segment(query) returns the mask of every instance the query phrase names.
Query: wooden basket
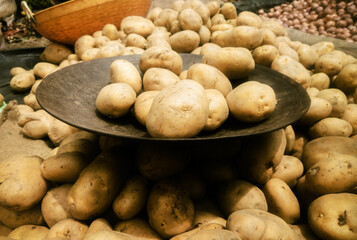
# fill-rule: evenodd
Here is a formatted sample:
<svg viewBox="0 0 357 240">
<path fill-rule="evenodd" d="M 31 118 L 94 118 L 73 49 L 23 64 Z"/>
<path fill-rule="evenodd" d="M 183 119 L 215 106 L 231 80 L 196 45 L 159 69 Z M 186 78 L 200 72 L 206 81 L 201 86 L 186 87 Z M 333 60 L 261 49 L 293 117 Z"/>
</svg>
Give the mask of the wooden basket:
<svg viewBox="0 0 357 240">
<path fill-rule="evenodd" d="M 73 45 L 78 38 L 84 35 L 90 35 L 96 31 L 100 30 L 108 23 L 113 24 L 119 28 L 122 19 L 128 16 L 139 16 L 146 17 L 151 5 L 151 0 L 71 0 L 43 10 L 33 14 L 24 1 L 21 3 L 22 7 L 26 14 L 31 20 L 36 31 L 44 37 L 52 41 L 67 44 Z"/>
</svg>

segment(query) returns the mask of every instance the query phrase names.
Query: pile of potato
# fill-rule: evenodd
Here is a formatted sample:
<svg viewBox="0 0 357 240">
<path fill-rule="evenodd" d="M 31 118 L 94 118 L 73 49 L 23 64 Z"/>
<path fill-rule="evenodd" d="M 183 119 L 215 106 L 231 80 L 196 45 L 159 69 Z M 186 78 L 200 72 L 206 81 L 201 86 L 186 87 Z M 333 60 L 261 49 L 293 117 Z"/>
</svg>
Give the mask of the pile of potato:
<svg viewBox="0 0 357 240">
<path fill-rule="evenodd" d="M 283 26 L 275 21 L 264 21 L 254 13 L 244 12 L 238 15 L 232 4 L 213 1 L 204 4 L 197 0 L 175 1 L 171 9 L 153 8 L 146 18 L 133 16 L 124 19 L 119 29 L 109 23 L 93 35 L 80 37 L 75 45 L 74 53 L 61 44 L 52 44 L 45 49 L 40 62 L 31 70 L 13 68 L 11 85 L 15 91 L 30 91 L 23 105 L 16 106 L 23 135 L 35 139 L 48 137 L 53 143 L 53 152 L 44 159 L 38 156 L 16 155 L 0 162 L 0 235 L 5 235 L 1 239 L 169 239 L 177 240 L 220 239 L 357 239 L 357 233 L 357 62 L 354 57 L 335 49 L 332 42 L 321 42 L 311 46 L 289 39 Z M 226 54 L 237 52 L 254 60 L 253 64 L 261 64 L 287 75 L 302 85 L 311 97 L 311 105 L 307 113 L 294 124 L 273 132 L 249 137 L 196 142 L 136 141 L 100 136 L 71 127 L 47 114 L 36 102 L 36 87 L 47 74 L 66 66 L 97 58 L 130 54 L 145 54 L 158 48 L 176 52 L 190 52 L 203 55 L 204 64 L 220 70 L 228 79 L 247 75 L 252 68 L 241 68 L 240 63 L 250 67 L 249 61 L 240 62 Z M 187 72 L 175 69 L 170 61 L 162 61 L 168 64 L 159 68 L 172 70 L 161 75 L 174 80 L 162 90 L 188 82 L 200 91 L 202 98 L 207 97 L 207 91 L 218 87 L 206 86 L 190 79 Z M 156 100 L 145 105 L 153 97 L 148 95 L 133 101 L 142 101 L 147 111 Z M 127 84 L 135 97 L 142 88 Z M 234 90 L 223 87 L 219 93 L 226 97 Z M 150 121 L 144 113 L 138 121 Z M 154 121 L 165 117 L 165 112 Z"/>
</svg>

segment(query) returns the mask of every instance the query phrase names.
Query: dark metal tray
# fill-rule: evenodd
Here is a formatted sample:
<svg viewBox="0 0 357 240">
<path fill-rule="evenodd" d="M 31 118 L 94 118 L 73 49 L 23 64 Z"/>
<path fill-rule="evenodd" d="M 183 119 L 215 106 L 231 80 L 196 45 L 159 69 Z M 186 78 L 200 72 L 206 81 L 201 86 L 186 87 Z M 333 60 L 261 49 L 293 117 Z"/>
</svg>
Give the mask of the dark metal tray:
<svg viewBox="0 0 357 240">
<path fill-rule="evenodd" d="M 48 112 L 55 117 L 75 127 L 102 135 L 144 140 L 186 141 L 203 140 L 208 140 L 246 136 L 264 133 L 276 130 L 291 124 L 300 118 L 308 109 L 310 105 L 310 99 L 304 88 L 292 79 L 284 75 L 263 66 L 256 65 L 255 69 L 249 77 L 237 80 L 231 80 L 234 87 L 245 81 L 253 80 L 270 85 L 275 91 L 278 101 L 275 110 L 271 116 L 264 121 L 253 124 L 242 123 L 230 117 L 227 120 L 220 128 L 214 131 L 203 131 L 197 136 L 190 138 L 168 139 L 152 138 L 147 132 L 145 127 L 139 124 L 133 115 L 129 114 L 127 116 L 117 119 L 110 119 L 100 114 L 96 109 L 95 103 L 97 95 L 104 86 L 110 83 L 110 73 L 109 69 L 110 65 L 115 59 L 122 58 L 131 62 L 138 68 L 140 55 L 130 55 L 93 60 L 73 65 L 57 71 L 47 76 L 42 82 L 37 90 L 37 98 L 40 105 Z M 202 56 L 198 55 L 185 54 L 181 54 L 184 64 L 183 70 L 194 63 L 201 62 Z"/>
</svg>

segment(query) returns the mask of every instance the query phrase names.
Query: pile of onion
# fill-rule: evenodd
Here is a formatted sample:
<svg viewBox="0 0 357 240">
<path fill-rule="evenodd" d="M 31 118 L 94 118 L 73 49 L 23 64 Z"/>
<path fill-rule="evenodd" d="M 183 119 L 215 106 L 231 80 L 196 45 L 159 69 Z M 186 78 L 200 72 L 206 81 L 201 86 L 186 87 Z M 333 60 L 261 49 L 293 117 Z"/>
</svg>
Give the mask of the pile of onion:
<svg viewBox="0 0 357 240">
<path fill-rule="evenodd" d="M 285 3 L 270 9 L 267 13 L 263 9 L 259 10 L 259 15 L 265 18 L 276 19 L 282 23 L 286 27 L 297 29 L 311 34 L 322 35 L 342 39 L 351 42 L 357 42 L 357 0 L 350 1 L 344 0 L 295 0 L 290 3 Z"/>
</svg>

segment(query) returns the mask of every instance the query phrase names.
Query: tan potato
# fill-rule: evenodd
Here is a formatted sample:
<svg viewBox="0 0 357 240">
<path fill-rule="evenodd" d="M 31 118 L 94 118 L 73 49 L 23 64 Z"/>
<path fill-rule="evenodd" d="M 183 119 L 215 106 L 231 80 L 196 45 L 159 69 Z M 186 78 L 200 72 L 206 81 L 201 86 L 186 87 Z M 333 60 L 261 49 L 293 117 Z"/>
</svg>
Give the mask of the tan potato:
<svg viewBox="0 0 357 240">
<path fill-rule="evenodd" d="M 33 120 L 26 123 L 21 131 L 21 132 L 23 135 L 33 139 L 40 139 L 44 138 L 48 136 L 49 127 L 50 127 L 48 123 L 46 121 L 40 120 Z"/>
<path fill-rule="evenodd" d="M 68 136 L 79 131 L 78 129 L 67 124 L 57 119 L 54 119 L 48 130 L 48 136 L 53 144 L 56 146 L 59 146 L 62 141 Z"/>
<path fill-rule="evenodd" d="M 188 194 L 182 187 L 172 180 L 161 180 L 154 185 L 149 195 L 149 198 L 147 202 L 147 208 L 148 220 L 151 227 L 164 238 L 169 238 L 186 231 L 193 227 L 194 211 L 194 207 L 193 203 L 190 199 Z M 175 211 L 171 211 L 174 207 Z"/>
<path fill-rule="evenodd" d="M 236 19 L 236 22 L 237 26 L 243 25 L 257 27 L 255 28 L 260 28 L 263 22 L 263 21 L 261 18 L 261 17 L 254 13 L 249 11 L 243 11 L 239 13 Z"/>
<path fill-rule="evenodd" d="M 137 68 L 130 62 L 124 59 L 117 59 L 110 64 L 110 79 L 111 83 L 126 83 L 132 87 L 136 94 L 138 94 L 142 89 L 142 81 L 141 76 Z"/>
<path fill-rule="evenodd" d="M 167 87 L 160 91 L 153 101 L 152 105 L 146 117 L 146 127 L 149 133 L 152 137 L 169 138 L 174 138 L 191 137 L 197 135 L 204 127 L 208 117 L 209 111 L 208 101 L 203 88 L 198 82 L 186 79 L 188 80 L 182 80 L 175 84 Z"/>
<path fill-rule="evenodd" d="M 32 93 L 30 93 L 24 97 L 24 103 L 29 106 L 34 110 L 37 111 L 35 110 L 40 110 L 41 108 L 41 107 L 38 102 L 36 98 L 36 95 Z"/>
<path fill-rule="evenodd" d="M 103 35 L 96 37 L 95 38 L 95 47 L 98 48 L 99 48 L 103 47 L 111 41 L 111 39 L 109 37 L 105 36 L 101 36 Z"/>
<path fill-rule="evenodd" d="M 313 50 L 315 50 L 319 57 L 323 55 L 327 54 L 331 52 L 335 49 L 334 43 L 332 42 L 325 41 L 321 41 L 317 43 L 316 43 L 311 46 Z"/>
<path fill-rule="evenodd" d="M 161 90 L 166 87 L 174 84 L 181 80 L 180 79 L 176 74 L 169 70 L 162 68 L 158 68 L 155 67 L 148 69 L 145 73 L 143 77 L 143 87 L 144 91 L 157 91 Z"/>
<path fill-rule="evenodd" d="M 205 54 L 211 51 L 216 49 L 220 49 L 221 47 L 216 44 L 209 42 L 210 43 L 206 43 L 202 45 L 200 53 L 202 55 L 207 55 Z"/>
<path fill-rule="evenodd" d="M 140 35 L 146 38 L 148 36 L 152 33 L 155 27 L 155 26 L 152 21 L 143 17 L 137 16 L 127 16 L 121 21 L 120 28 L 127 36 L 131 33 L 135 33 Z"/>
<path fill-rule="evenodd" d="M 306 44 L 302 44 L 297 50 L 299 61 L 304 67 L 308 69 L 312 69 L 318 57 L 318 56 L 315 50 L 312 49 L 312 47 Z"/>
<path fill-rule="evenodd" d="M 226 97 L 229 92 L 232 91 L 232 85 L 228 78 L 218 69 L 215 67 L 205 64 L 201 63 L 197 63 L 192 65 L 188 68 L 187 77 L 189 79 L 190 79 L 194 80 L 198 82 L 206 89 L 215 89 L 219 91 Z"/>
<path fill-rule="evenodd" d="M 291 224 L 296 223 L 300 218 L 300 208 L 298 200 L 288 185 L 283 180 L 276 178 L 272 178 L 261 188 L 264 194 L 268 205 L 268 211 L 282 218 L 286 223 Z"/>
<path fill-rule="evenodd" d="M 310 87 L 314 87 L 320 90 L 326 89 L 329 88 L 330 84 L 330 79 L 326 73 L 325 73 L 319 72 L 321 73 L 316 73 L 312 75 L 311 76 L 311 82 Z"/>
<path fill-rule="evenodd" d="M 284 155 L 281 161 L 276 170 L 271 177 L 273 178 L 277 178 L 283 181 L 291 188 L 293 188 L 296 184 L 298 179 L 302 176 L 304 171 L 304 167 L 301 161 L 297 158 L 293 156 L 285 155 Z"/>
<path fill-rule="evenodd" d="M 227 22 L 223 14 L 219 13 L 218 13 L 212 17 L 211 20 L 211 25 L 213 26 L 219 24 L 226 24 Z"/>
<path fill-rule="evenodd" d="M 72 219 L 65 219 L 58 222 L 54 225 L 51 227 L 46 236 L 47 239 L 63 237 L 67 239 L 69 235 L 71 239 L 76 240 L 80 240 L 84 239 L 85 236 L 88 229 L 88 226 L 76 220 Z"/>
<path fill-rule="evenodd" d="M 92 222 L 89 226 L 87 233 L 86 231 L 86 235 L 85 239 L 87 239 L 89 236 L 94 234 L 100 231 L 106 230 L 109 231 L 113 230 L 110 224 L 106 219 L 102 218 L 98 218 L 93 221 Z"/>
<path fill-rule="evenodd" d="M 301 131 L 295 131 L 295 142 L 291 152 L 290 155 L 297 157 L 299 159 L 303 158 L 302 157 L 303 149 L 306 144 L 309 140 L 308 136 L 306 134 Z"/>
<path fill-rule="evenodd" d="M 9 233 L 8 237 L 12 239 L 31 240 L 45 239 L 46 236 L 49 230 L 50 229 L 44 226 L 30 225 L 23 225 L 15 229 Z"/>
<path fill-rule="evenodd" d="M 121 55 L 125 56 L 126 55 L 130 55 L 141 54 L 145 52 L 145 50 L 141 48 L 133 47 L 129 47 L 131 46 L 127 47 L 126 47 L 122 50 Z"/>
<path fill-rule="evenodd" d="M 200 55 L 201 47 L 198 47 L 192 51 L 191 54 L 195 54 Z"/>
<path fill-rule="evenodd" d="M 219 11 L 220 10 L 220 6 L 219 1 L 210 1 L 206 3 L 206 5 L 208 8 L 210 12 L 210 17 L 212 17 L 216 15 Z"/>
<path fill-rule="evenodd" d="M 223 24 L 218 24 L 214 25 L 211 27 L 212 35 L 212 39 L 217 39 L 216 38 L 215 35 L 220 34 L 217 32 L 222 31 L 224 31 L 233 29 L 233 26 L 231 24 L 227 23 L 221 23 Z M 216 40 L 212 40 L 214 41 Z"/>
<path fill-rule="evenodd" d="M 266 20 L 262 22 L 261 28 L 266 28 L 272 31 L 277 37 L 280 36 L 287 36 L 287 32 L 283 25 L 277 21 L 275 20 Z"/>
<path fill-rule="evenodd" d="M 229 47 L 225 48 L 220 48 L 215 50 L 209 51 L 203 56 L 202 63 L 210 65 L 217 68 L 231 80 L 246 77 L 254 70 L 255 64 L 254 60 L 249 50 L 245 48 L 238 47 L 232 48 L 234 47 Z"/>
<path fill-rule="evenodd" d="M 41 165 L 41 171 L 44 177 L 48 180 L 56 182 L 75 182 L 78 178 L 82 170 L 90 163 L 90 159 L 85 155 L 79 152 L 68 152 L 64 153 L 61 153 L 51 157 L 46 158 Z"/>
<path fill-rule="evenodd" d="M 176 33 L 171 36 L 168 40 L 168 41 L 171 46 L 173 50 L 179 53 L 189 53 L 199 46 L 200 42 L 200 37 L 198 33 L 191 30 L 183 30 L 181 31 Z"/>
<path fill-rule="evenodd" d="M 136 175 L 128 179 L 119 193 L 114 200 L 113 205 L 112 203 L 114 212 L 119 219 L 123 220 L 127 220 L 132 218 L 136 216 L 145 206 L 149 191 L 149 184 L 148 180 L 143 177 L 144 176 Z"/>
<path fill-rule="evenodd" d="M 59 65 L 63 60 L 67 59 L 70 54 L 72 54 L 72 50 L 63 44 L 53 42 L 46 46 L 44 50 L 41 54 L 40 56 L 40 60 L 43 61 Z"/>
<path fill-rule="evenodd" d="M 170 44 L 168 43 L 166 39 L 164 39 L 159 35 L 150 35 L 147 40 L 147 47 L 145 48 L 149 48 L 155 46 L 161 47 L 165 47 L 169 49 L 172 49 Z"/>
<path fill-rule="evenodd" d="M 13 229 L 5 225 L 0 222 L 0 237 L 4 237 L 5 238 L 5 236 L 7 236 Z M 3 239 L 1 240 L 11 240 L 11 238 L 7 239 Z"/>
<path fill-rule="evenodd" d="M 338 74 L 334 82 L 334 85 L 338 88 L 343 91 L 347 94 L 349 93 L 353 93 L 357 87 L 357 64 L 349 64 L 341 69 L 341 70 Z"/>
<path fill-rule="evenodd" d="M 35 77 L 33 73 L 29 71 L 28 71 L 18 74 L 11 78 L 10 83 L 11 90 L 15 91 L 16 92 L 25 92 L 31 89 L 31 88 L 35 83 Z"/>
<path fill-rule="evenodd" d="M 205 44 L 210 42 L 211 34 L 211 32 L 209 28 L 205 26 L 202 26 L 198 32 L 198 33 L 200 37 L 200 43 L 199 45 L 201 46 Z"/>
<path fill-rule="evenodd" d="M 312 87 L 308 87 L 306 90 L 307 94 L 311 97 L 309 98 L 313 97 L 316 97 L 320 90 L 319 90 L 316 88 Z"/>
<path fill-rule="evenodd" d="M 124 156 L 119 160 L 114 151 L 107 151 L 99 154 L 97 158 L 88 165 L 81 173 L 79 177 L 70 190 L 67 197 L 70 212 L 75 219 L 86 220 L 98 215 L 106 210 L 111 204 L 123 183 L 127 173 L 129 166 L 126 166 L 122 163 L 128 159 Z"/>
<path fill-rule="evenodd" d="M 292 48 L 290 47 L 288 43 L 281 41 L 277 41 L 277 42 L 276 46 L 278 50 L 280 55 L 283 56 L 287 56 L 299 62 L 299 56 L 297 52 Z"/>
<path fill-rule="evenodd" d="M 253 50 L 252 55 L 253 58 L 256 64 L 259 64 L 270 68 L 273 61 L 280 56 L 280 54 L 277 48 L 271 45 L 261 45 Z"/>
<path fill-rule="evenodd" d="M 194 10 L 190 8 L 187 8 L 179 12 L 178 19 L 180 25 L 183 30 L 191 30 L 197 32 L 199 31 L 202 26 L 203 22 L 201 16 Z"/>
<path fill-rule="evenodd" d="M 218 202 L 219 207 L 222 209 L 223 213 L 227 216 L 236 211 L 244 209 L 260 209 L 264 211 L 268 210 L 267 202 L 263 192 L 256 186 L 248 182 L 241 180 L 234 180 L 222 185 L 217 194 Z"/>
<path fill-rule="evenodd" d="M 317 97 L 325 99 L 325 100 L 329 101 L 332 106 L 332 110 L 329 116 L 330 117 L 341 117 L 347 107 L 347 98 L 345 94 L 340 90 L 336 88 L 329 88 L 327 89 L 322 90 L 315 96 Z"/>
<path fill-rule="evenodd" d="M 140 57 L 139 68 L 143 74 L 150 68 L 154 67 L 163 68 L 167 69 L 173 72 L 178 76 L 181 72 L 183 63 L 182 60 L 181 56 L 176 52 L 172 50 L 168 49 L 164 47 L 155 46 L 146 50 Z M 165 61 L 161 60 L 165 58 Z"/>
<path fill-rule="evenodd" d="M 38 79 L 38 81 L 37 79 L 31 88 L 31 91 L 30 92 L 36 95 L 36 92 L 38 87 L 42 81 L 42 79 Z"/>
<path fill-rule="evenodd" d="M 209 104 L 209 113 L 207 121 L 203 129 L 207 131 L 207 130 L 211 131 L 216 129 L 220 127 L 225 121 L 228 118 L 229 114 L 229 110 L 227 102 L 223 94 L 219 91 L 215 89 L 206 89 L 205 91 Z"/>
<path fill-rule="evenodd" d="M 215 223 L 210 223 L 206 224 L 201 224 L 196 227 L 193 229 L 183 233 L 177 235 L 169 239 L 172 240 L 186 240 L 193 235 L 200 231 L 207 230 L 211 230 L 224 229 L 223 225 Z M 206 237 L 208 237 L 207 235 Z"/>
<path fill-rule="evenodd" d="M 181 72 L 179 76 L 180 80 L 187 79 L 187 76 L 188 70 L 185 70 Z"/>
<path fill-rule="evenodd" d="M 21 67 L 13 67 L 10 69 L 10 73 L 11 77 L 13 77 L 21 73 L 27 72 L 27 70 Z"/>
<path fill-rule="evenodd" d="M 115 231 L 127 234 L 133 236 L 133 238 L 145 239 L 156 240 L 161 240 L 162 238 L 152 229 L 147 221 L 143 219 L 139 218 L 132 218 L 130 219 L 118 222 L 114 228 Z"/>
<path fill-rule="evenodd" d="M 39 62 L 34 66 L 33 71 L 34 75 L 42 79 L 49 74 L 56 70 L 58 67 L 57 65 L 45 62 Z"/>
<path fill-rule="evenodd" d="M 147 44 L 147 40 L 142 36 L 138 34 L 134 33 L 130 33 L 127 37 L 125 42 L 126 46 L 132 46 L 140 48 L 145 49 Z"/>
<path fill-rule="evenodd" d="M 210 11 L 208 7 L 201 1 L 193 0 L 188 0 L 187 2 L 186 0 L 182 6 L 182 10 L 189 8 L 191 8 L 197 12 L 201 17 L 203 21 L 203 24 L 206 24 L 210 19 Z"/>
<path fill-rule="evenodd" d="M 357 134 L 357 104 L 354 104 L 352 103 L 347 105 L 346 109 L 341 117 L 341 119 L 345 120 L 350 123 L 350 124 L 352 127 L 352 133 L 351 135 Z"/>
<path fill-rule="evenodd" d="M 171 32 L 172 28 L 172 23 L 176 20 L 178 24 L 178 20 L 177 20 L 179 12 L 172 9 L 167 8 L 162 10 L 154 21 L 154 24 L 155 26 L 164 27 Z"/>
<path fill-rule="evenodd" d="M 329 117 L 321 120 L 317 122 L 309 128 L 309 136 L 314 139 L 315 138 L 327 136 L 342 136 L 349 137 L 352 133 L 352 129 L 353 131 L 351 124 L 347 121 L 339 118 Z"/>
<path fill-rule="evenodd" d="M 237 17 L 237 12 L 235 6 L 230 2 L 226 2 L 220 7 L 220 11 L 219 12 L 224 16 L 226 20 L 231 19 L 236 19 Z"/>
<path fill-rule="evenodd" d="M 261 45 L 269 45 L 276 46 L 276 38 L 277 38 L 274 32 L 271 30 L 267 28 L 260 28 L 261 34 L 262 32 L 263 40 L 263 41 Z"/>
<path fill-rule="evenodd" d="M 136 93 L 132 87 L 128 83 L 112 83 L 102 88 L 98 94 L 96 100 L 96 107 L 99 112 L 108 117 L 113 118 L 118 118 L 128 113 L 130 108 L 134 103 L 136 99 Z"/>
<path fill-rule="evenodd" d="M 84 137 L 85 138 L 80 138 L 70 139 L 67 141 L 63 141 L 59 146 L 56 154 L 60 154 L 70 152 L 79 152 L 87 156 L 88 159 L 94 159 L 98 153 L 98 144 L 91 139 Z"/>
<path fill-rule="evenodd" d="M 316 60 L 315 65 L 315 71 L 318 72 L 323 72 L 327 74 L 328 76 L 332 76 L 336 75 L 341 71 L 342 67 L 342 60 L 334 55 L 330 54 L 326 54 L 321 56 Z"/>
<path fill-rule="evenodd" d="M 77 39 L 74 46 L 74 51 L 76 55 L 77 55 L 80 60 L 83 54 L 85 50 L 96 47 L 95 46 L 95 38 L 89 35 L 84 35 Z"/>
<path fill-rule="evenodd" d="M 289 125 L 285 127 L 284 130 L 286 138 L 286 147 L 284 152 L 285 154 L 289 154 L 292 151 L 295 144 L 295 132 L 292 126 L 293 125 Z"/>
<path fill-rule="evenodd" d="M 158 7 L 154 7 L 150 9 L 147 15 L 147 18 L 153 22 L 155 22 L 157 17 L 158 17 L 160 13 L 162 10 L 162 8 Z"/>
<path fill-rule="evenodd" d="M 277 101 L 275 93 L 273 89 L 269 85 L 260 83 L 255 81 L 248 81 L 239 85 L 228 94 L 226 98 L 230 111 L 237 120 L 244 122 L 258 122 L 263 120 L 267 118 L 274 112 Z M 249 98 L 245 97 L 249 95 Z"/>
<path fill-rule="evenodd" d="M 145 126 L 146 124 L 146 117 L 151 107 L 153 100 L 159 92 L 160 91 L 145 91 L 138 96 L 134 104 L 134 113 L 135 117 L 141 124 Z"/>
<path fill-rule="evenodd" d="M 46 223 L 50 228 L 58 222 L 65 219 L 73 218 L 69 211 L 67 200 L 67 195 L 69 191 L 72 186 L 72 184 L 63 184 L 63 185 L 51 189 L 47 192 L 42 201 L 41 205 L 41 209 L 42 215 Z"/>
<path fill-rule="evenodd" d="M 6 226 L 12 229 L 14 229 L 23 225 L 31 224 L 34 225 L 41 225 L 45 224 L 44 219 L 41 212 L 41 206 L 42 205 L 38 204 L 33 207 L 29 209 L 23 211 L 11 210 L 0 206 L 0 222 Z"/>
<path fill-rule="evenodd" d="M 309 73 L 303 65 L 297 61 L 287 56 L 280 56 L 274 60 L 271 66 L 272 69 L 286 75 L 294 80 L 305 88 L 305 89 L 309 87 L 311 82 L 311 78 Z"/>
<path fill-rule="evenodd" d="M 96 56 L 95 54 L 95 59 L 110 57 L 119 56 L 119 55 L 123 55 L 124 49 L 123 45 L 122 44 L 118 44 L 113 46 L 109 44 L 105 45 L 107 46 L 104 46 L 98 50 Z M 83 58 L 83 54 L 82 56 L 82 60 L 84 60 Z"/>
<path fill-rule="evenodd" d="M 47 190 L 47 182 L 43 177 L 40 170 L 40 166 L 43 160 L 40 156 L 35 156 L 15 154 L 11 157 L 4 159 L 0 162 L 0 203 L 2 206 L 12 210 L 21 211 L 29 209 L 35 206 L 39 202 L 40 202 Z"/>
<path fill-rule="evenodd" d="M 321 238 L 318 238 L 316 234 L 312 231 L 308 224 L 300 224 L 296 225 L 290 225 L 291 228 L 294 232 L 298 238 L 298 240 L 318 240 Z"/>
<path fill-rule="evenodd" d="M 235 233 L 242 239 L 270 239 L 293 240 L 297 240 L 296 235 L 286 222 L 281 218 L 275 215 L 265 211 L 257 209 L 245 209 L 234 212 L 228 217 L 227 224 L 227 230 L 233 231 Z"/>
<path fill-rule="evenodd" d="M 353 230 L 355 226 L 357 219 L 356 220 L 357 212 L 356 202 L 357 200 L 357 195 L 348 193 L 340 193 L 336 194 L 328 194 L 320 197 L 311 203 L 308 210 L 308 221 L 309 225 L 316 235 L 323 239 L 329 240 L 336 239 L 340 239 L 349 240 L 356 239 L 357 234 Z"/>
<path fill-rule="evenodd" d="M 201 230 L 187 238 L 187 240 L 199 240 L 201 239 L 214 240 L 218 239 L 219 240 L 227 239 L 232 240 L 240 240 L 241 238 L 231 231 L 230 231 L 223 229 L 203 229 L 205 230 Z"/>
<path fill-rule="evenodd" d="M 332 110 L 332 106 L 329 101 L 326 100 L 322 98 L 316 97 L 311 97 L 311 103 L 309 108 L 307 112 L 300 118 L 298 122 L 305 125 L 311 125 L 329 116 Z"/>
</svg>

